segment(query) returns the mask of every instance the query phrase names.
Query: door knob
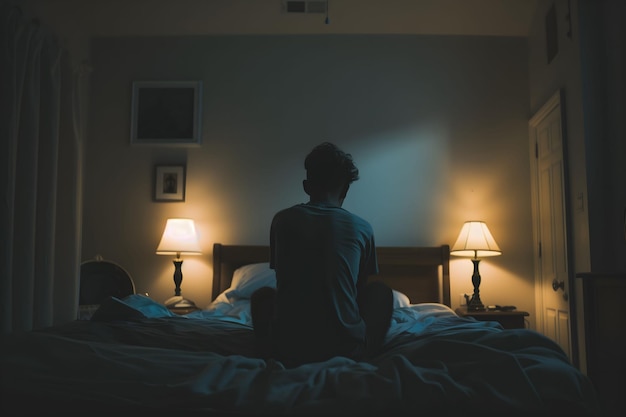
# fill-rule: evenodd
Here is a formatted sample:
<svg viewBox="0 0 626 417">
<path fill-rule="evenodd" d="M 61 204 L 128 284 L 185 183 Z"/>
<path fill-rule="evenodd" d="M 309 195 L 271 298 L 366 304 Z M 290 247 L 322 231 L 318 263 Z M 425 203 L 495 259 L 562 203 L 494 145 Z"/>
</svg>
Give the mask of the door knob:
<svg viewBox="0 0 626 417">
<path fill-rule="evenodd" d="M 564 281 L 559 281 L 555 278 L 552 282 L 552 287 L 555 292 L 558 291 L 559 288 L 563 290 L 564 292 Z"/>
</svg>

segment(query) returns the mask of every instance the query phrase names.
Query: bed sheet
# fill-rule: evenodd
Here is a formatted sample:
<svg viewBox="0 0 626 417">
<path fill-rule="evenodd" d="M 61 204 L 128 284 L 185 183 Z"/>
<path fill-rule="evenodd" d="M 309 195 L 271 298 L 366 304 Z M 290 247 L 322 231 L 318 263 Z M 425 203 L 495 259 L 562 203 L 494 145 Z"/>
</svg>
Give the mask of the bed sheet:
<svg viewBox="0 0 626 417">
<path fill-rule="evenodd" d="M 2 396 L 23 405 L 17 410 L 2 410 L 5 416 L 59 410 L 66 413 L 133 411 L 154 413 L 195 411 L 210 415 L 236 414 L 297 415 L 384 415 L 394 412 L 456 414 L 480 409 L 482 414 L 493 412 L 548 414 L 567 412 L 571 414 L 597 415 L 597 402 L 590 381 L 570 364 L 558 345 L 532 330 L 503 330 L 496 322 L 482 322 L 458 317 L 448 307 L 436 304 L 416 305 L 395 309 L 384 352 L 369 362 L 358 362 L 341 357 L 288 369 L 279 362 L 254 358 L 252 331 L 245 306 L 220 306 L 180 317 L 140 299 L 121 302 L 124 313 L 116 306 L 97 320 L 72 322 L 66 325 L 4 337 L 0 346 L 0 361 L 2 368 Z"/>
</svg>

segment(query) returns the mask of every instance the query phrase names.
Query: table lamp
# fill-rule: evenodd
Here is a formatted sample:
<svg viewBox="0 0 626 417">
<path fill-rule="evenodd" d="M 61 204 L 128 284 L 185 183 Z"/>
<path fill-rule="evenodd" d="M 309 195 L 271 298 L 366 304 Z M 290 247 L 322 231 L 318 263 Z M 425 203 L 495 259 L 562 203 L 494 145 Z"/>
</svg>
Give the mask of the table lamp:
<svg viewBox="0 0 626 417">
<path fill-rule="evenodd" d="M 472 257 L 473 267 L 474 265 L 472 280 L 474 291 L 467 304 L 468 311 L 475 311 L 486 310 L 480 299 L 479 288 L 481 281 L 481 277 L 479 273 L 479 266 L 480 258 L 484 257 L 501 255 L 501 251 L 490 232 L 486 224 L 481 221 L 469 221 L 464 224 L 456 242 L 452 248 L 450 254 L 457 256 Z"/>
<path fill-rule="evenodd" d="M 173 277 L 175 285 L 175 295 L 164 302 L 167 307 L 194 307 L 195 303 L 182 297 L 181 294 L 181 285 L 183 277 L 182 272 L 182 264 L 181 255 L 201 255 L 201 250 L 198 241 L 195 225 L 193 219 L 179 218 L 168 219 L 160 242 L 155 253 L 161 255 L 175 255 L 176 257 L 173 261 L 175 268 Z"/>
</svg>

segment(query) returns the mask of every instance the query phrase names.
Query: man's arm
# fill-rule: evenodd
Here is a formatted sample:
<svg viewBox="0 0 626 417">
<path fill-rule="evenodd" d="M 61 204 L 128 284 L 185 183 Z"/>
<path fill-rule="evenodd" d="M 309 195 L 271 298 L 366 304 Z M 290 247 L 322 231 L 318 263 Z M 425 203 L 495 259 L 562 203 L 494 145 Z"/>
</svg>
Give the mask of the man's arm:
<svg viewBox="0 0 626 417">
<path fill-rule="evenodd" d="M 357 299 L 364 291 L 364 289 L 368 282 L 370 276 L 379 274 L 379 271 L 376 253 L 374 240 L 373 236 L 372 236 L 366 247 L 366 251 L 363 255 L 358 277 L 356 285 L 357 291 Z"/>
</svg>

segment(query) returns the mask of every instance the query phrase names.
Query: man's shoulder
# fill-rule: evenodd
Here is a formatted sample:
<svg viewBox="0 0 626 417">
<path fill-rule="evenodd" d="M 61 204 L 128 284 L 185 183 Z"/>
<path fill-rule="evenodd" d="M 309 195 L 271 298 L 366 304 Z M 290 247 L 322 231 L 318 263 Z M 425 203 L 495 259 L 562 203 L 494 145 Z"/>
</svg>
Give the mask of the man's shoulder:
<svg viewBox="0 0 626 417">
<path fill-rule="evenodd" d="M 300 216 L 310 214 L 320 215 L 318 214 L 323 213 L 335 218 L 342 218 L 364 229 L 372 230 L 372 227 L 369 222 L 362 217 L 354 213 L 343 208 L 335 207 L 320 207 L 312 206 L 304 203 L 300 203 L 280 210 L 274 215 L 274 219 L 281 218 L 286 218 L 294 216 Z"/>
<path fill-rule="evenodd" d="M 301 211 L 303 204 L 297 204 L 292 206 L 284 208 L 280 210 L 275 213 L 274 217 L 278 217 L 286 215 L 288 215 L 297 211 Z"/>
<path fill-rule="evenodd" d="M 351 218 L 355 222 L 365 224 L 369 226 L 371 224 L 366 219 L 346 209 L 341 208 L 340 210 L 347 216 Z"/>
<path fill-rule="evenodd" d="M 369 234 L 373 234 L 373 228 L 369 222 L 363 218 L 353 213 L 349 213 L 352 215 L 353 221 L 356 225 L 357 223 L 361 229 L 368 232 Z"/>
<path fill-rule="evenodd" d="M 277 222 L 282 223 L 294 221 L 298 221 L 298 219 L 302 217 L 302 210 L 301 208 L 302 204 L 297 204 L 280 210 L 275 213 L 273 217 L 272 224 L 276 224 Z"/>
<path fill-rule="evenodd" d="M 373 228 L 367 220 L 360 216 L 352 212 L 342 208 L 337 209 L 337 217 L 342 224 L 346 225 L 351 224 L 350 228 L 354 230 L 358 230 L 359 232 L 369 236 L 373 234 Z"/>
</svg>

